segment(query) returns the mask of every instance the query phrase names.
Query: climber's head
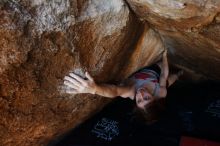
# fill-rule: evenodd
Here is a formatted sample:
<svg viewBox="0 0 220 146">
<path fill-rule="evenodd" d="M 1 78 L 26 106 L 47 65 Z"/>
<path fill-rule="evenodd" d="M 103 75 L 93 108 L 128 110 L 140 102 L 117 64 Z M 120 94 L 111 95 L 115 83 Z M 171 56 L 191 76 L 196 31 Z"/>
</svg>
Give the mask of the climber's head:
<svg viewBox="0 0 220 146">
<path fill-rule="evenodd" d="M 150 94 L 148 90 L 145 88 L 141 88 L 137 90 L 135 97 L 135 101 L 137 106 L 134 107 L 134 119 L 138 121 L 142 121 L 150 124 L 158 120 L 161 115 L 162 115 L 165 108 L 165 102 L 164 98 L 163 98 L 156 100 L 156 98 Z"/>
<path fill-rule="evenodd" d="M 146 88 L 140 88 L 136 91 L 135 98 L 135 99 L 137 107 L 141 108 L 141 109 L 145 110 L 145 109 L 149 104 L 153 102 L 155 98 L 152 96 Z"/>
</svg>

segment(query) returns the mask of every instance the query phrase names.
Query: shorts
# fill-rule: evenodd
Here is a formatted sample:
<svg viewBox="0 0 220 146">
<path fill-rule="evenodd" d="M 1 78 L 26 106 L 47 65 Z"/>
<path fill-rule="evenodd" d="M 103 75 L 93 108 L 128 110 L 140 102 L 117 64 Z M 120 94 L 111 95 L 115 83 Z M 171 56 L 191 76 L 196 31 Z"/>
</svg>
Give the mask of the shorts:
<svg viewBox="0 0 220 146">
<path fill-rule="evenodd" d="M 135 74 L 142 71 L 142 70 L 147 69 L 152 70 L 158 74 L 159 77 L 161 73 L 161 68 L 156 64 L 154 64 L 150 66 L 144 67 L 133 73 L 131 73 L 133 74 L 128 77 L 131 77 Z M 159 78 L 158 79 L 159 81 Z"/>
</svg>

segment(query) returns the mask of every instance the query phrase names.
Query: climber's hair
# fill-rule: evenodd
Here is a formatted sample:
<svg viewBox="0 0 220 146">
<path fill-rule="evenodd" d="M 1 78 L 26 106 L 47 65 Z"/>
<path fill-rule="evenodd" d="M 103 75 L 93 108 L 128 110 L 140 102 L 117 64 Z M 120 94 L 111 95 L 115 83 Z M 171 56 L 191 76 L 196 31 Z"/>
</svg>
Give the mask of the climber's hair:
<svg viewBox="0 0 220 146">
<path fill-rule="evenodd" d="M 140 109 L 139 107 L 135 106 L 133 110 L 133 120 L 138 121 L 142 123 L 151 124 L 159 120 L 165 110 L 165 101 L 164 99 L 160 99 L 160 100 L 155 101 L 150 104 L 146 105 L 145 108 L 146 109 Z"/>
</svg>

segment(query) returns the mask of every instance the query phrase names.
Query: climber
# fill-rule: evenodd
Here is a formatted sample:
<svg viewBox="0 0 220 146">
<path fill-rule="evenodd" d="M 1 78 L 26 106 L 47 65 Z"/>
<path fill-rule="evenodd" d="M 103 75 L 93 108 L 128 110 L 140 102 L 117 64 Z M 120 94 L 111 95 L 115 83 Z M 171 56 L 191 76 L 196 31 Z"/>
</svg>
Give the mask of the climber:
<svg viewBox="0 0 220 146">
<path fill-rule="evenodd" d="M 87 79 L 85 79 L 73 73 L 69 73 L 69 75 L 64 77 L 64 84 L 71 89 L 66 91 L 67 93 L 72 94 L 87 93 L 100 95 L 106 97 L 113 98 L 117 97 L 128 98 L 135 101 L 137 106 L 141 109 L 145 110 L 146 106 L 154 101 L 159 100 L 157 99 L 165 98 L 167 94 L 167 87 L 171 86 L 179 77 L 184 71 L 179 71 L 178 73 L 169 75 L 169 70 L 167 56 L 167 51 L 164 51 L 161 61 L 151 66 L 143 68 L 138 71 L 134 73 L 127 79 L 119 85 L 107 84 L 97 84 L 88 72 L 84 73 Z"/>
</svg>

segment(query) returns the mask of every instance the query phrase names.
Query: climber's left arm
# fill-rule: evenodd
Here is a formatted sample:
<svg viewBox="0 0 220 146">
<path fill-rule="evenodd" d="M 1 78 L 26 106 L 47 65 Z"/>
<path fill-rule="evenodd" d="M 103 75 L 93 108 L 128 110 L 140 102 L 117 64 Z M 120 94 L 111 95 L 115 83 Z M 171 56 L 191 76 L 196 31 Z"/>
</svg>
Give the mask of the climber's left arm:
<svg viewBox="0 0 220 146">
<path fill-rule="evenodd" d="M 89 74 L 87 71 L 85 75 L 87 79 L 84 79 L 77 75 L 73 73 L 70 73 L 69 76 L 65 76 L 64 81 L 65 79 L 64 84 L 71 88 L 69 89 L 71 90 L 66 91 L 67 93 L 74 94 L 86 93 L 95 94 L 106 97 L 113 98 L 119 96 L 125 98 L 129 98 L 133 99 L 134 93 L 135 93 L 135 89 L 133 85 L 123 85 L 105 84 L 97 84 L 94 80 Z"/>
</svg>

